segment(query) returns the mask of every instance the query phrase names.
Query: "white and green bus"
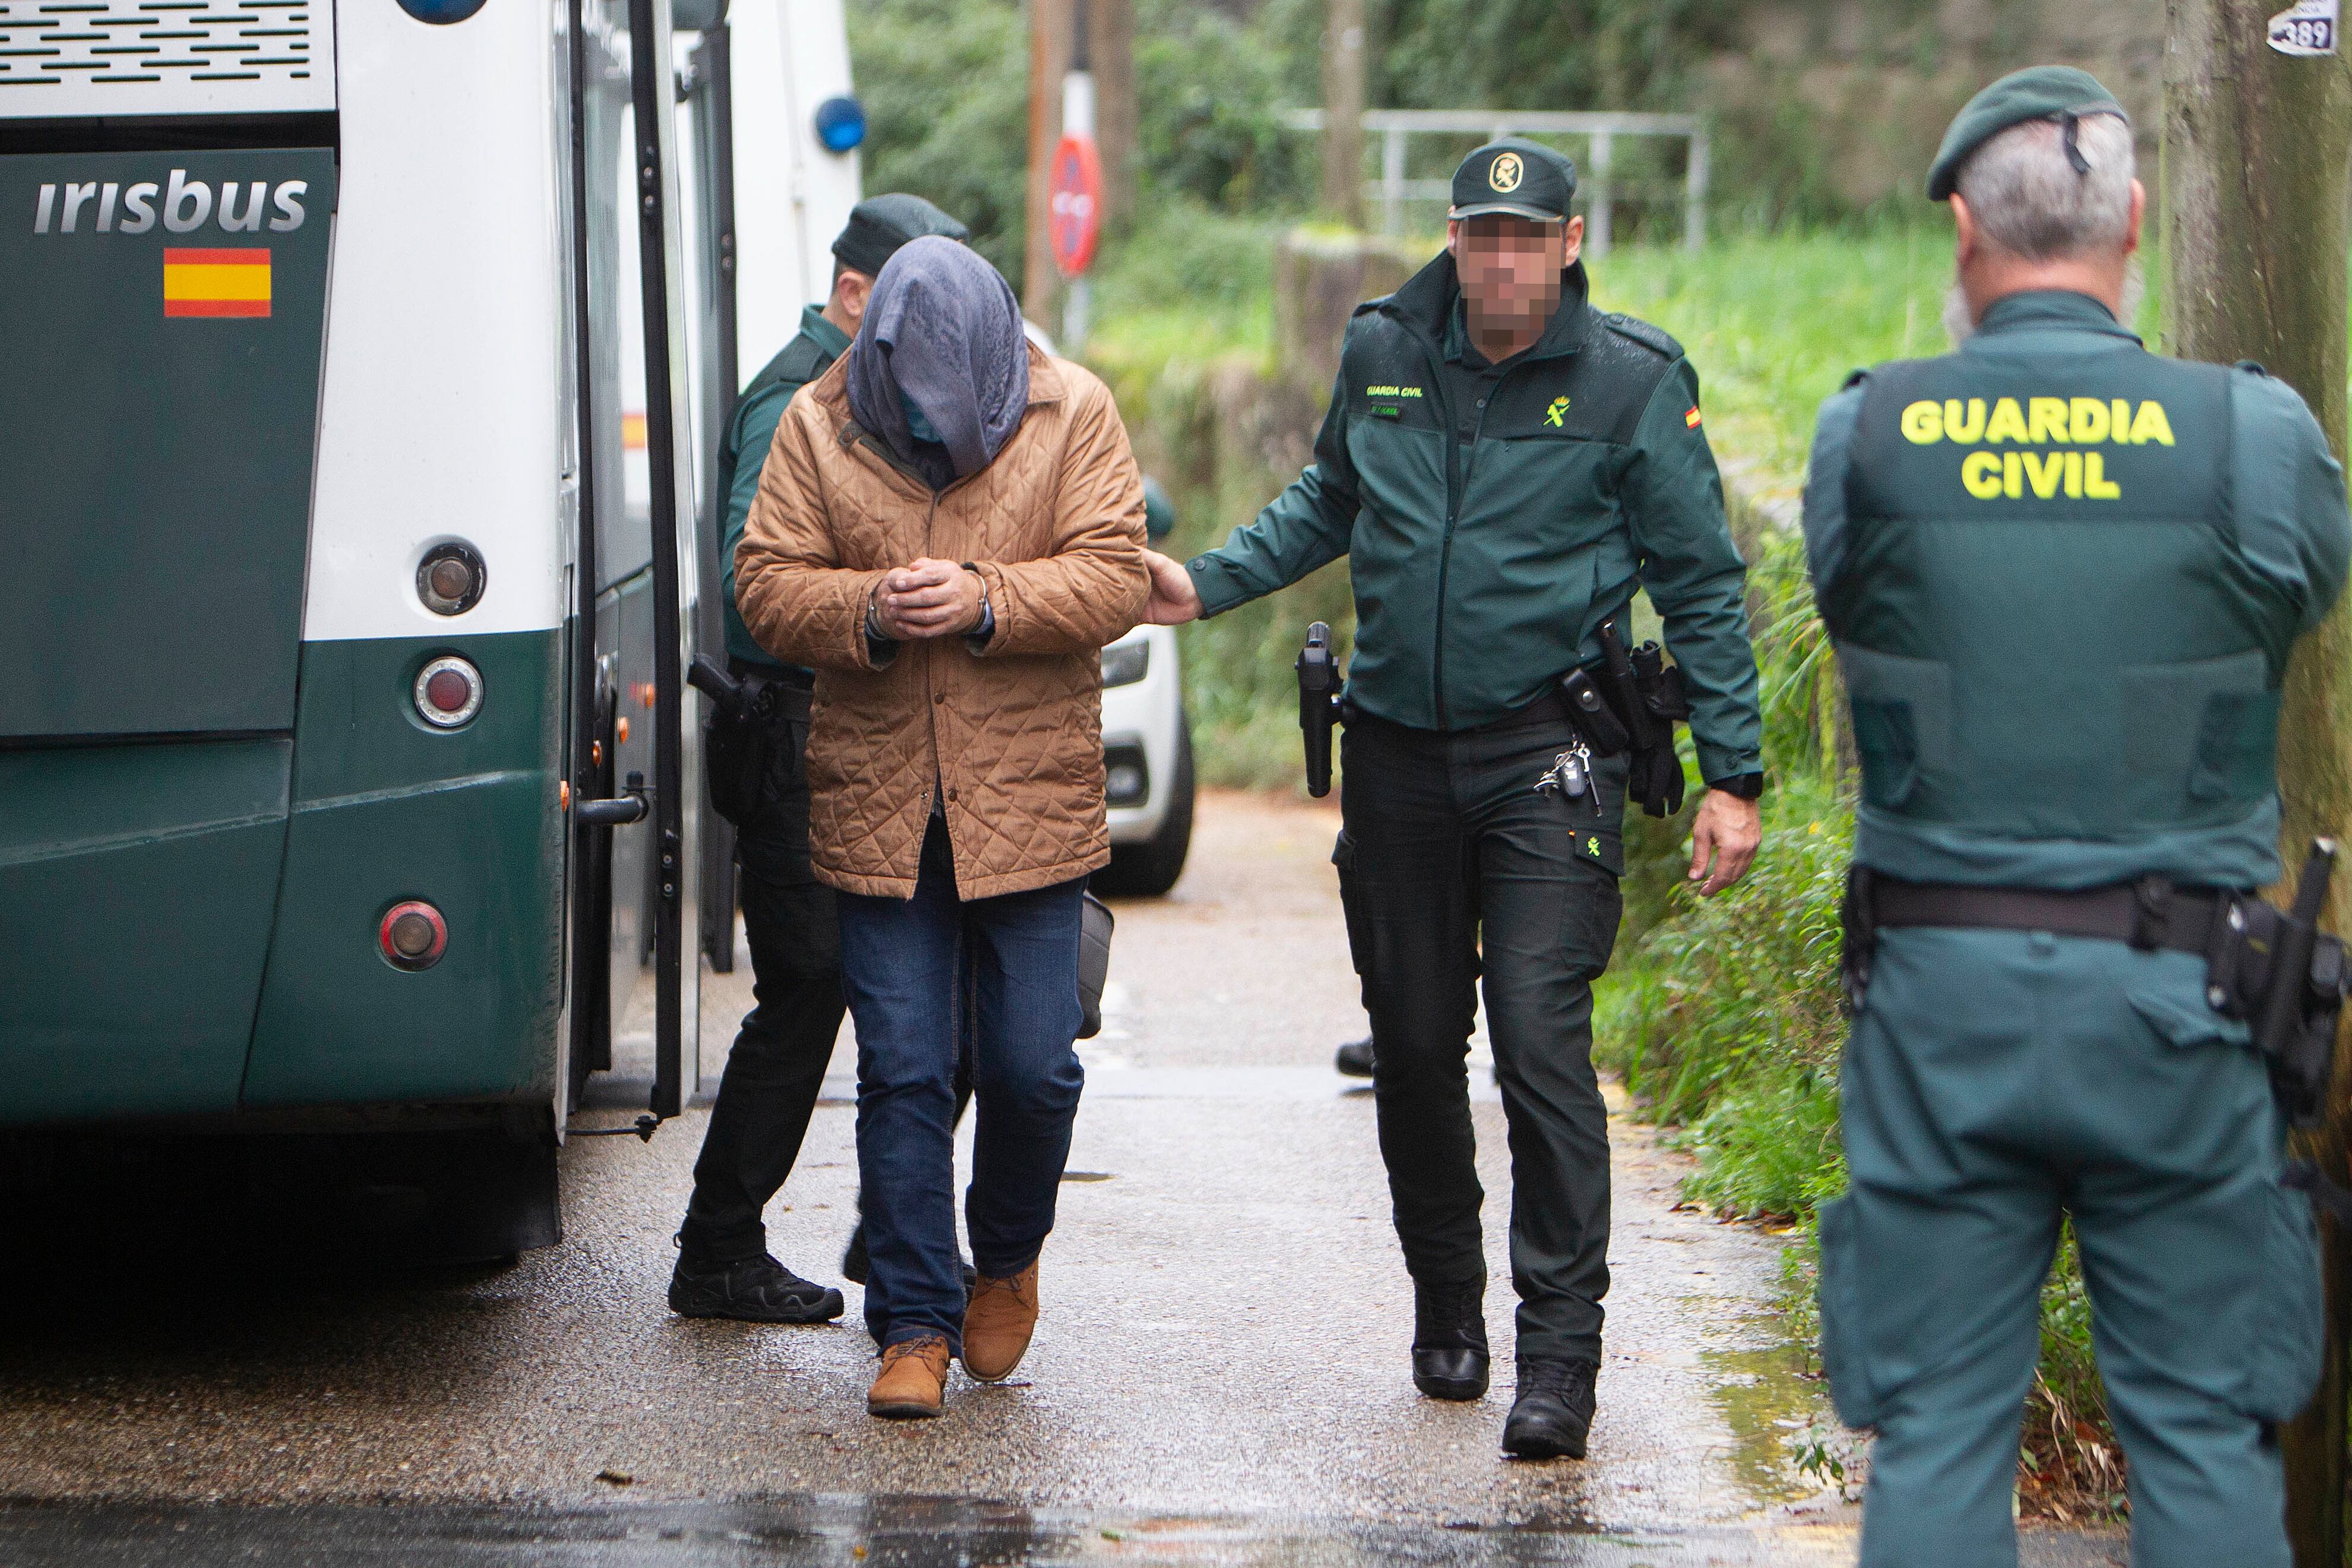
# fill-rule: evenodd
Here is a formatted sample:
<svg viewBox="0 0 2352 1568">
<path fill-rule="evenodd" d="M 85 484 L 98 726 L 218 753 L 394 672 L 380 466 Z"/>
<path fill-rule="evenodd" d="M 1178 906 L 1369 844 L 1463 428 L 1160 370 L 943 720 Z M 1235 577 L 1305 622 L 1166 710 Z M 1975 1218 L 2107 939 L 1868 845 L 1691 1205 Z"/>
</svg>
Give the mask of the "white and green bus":
<svg viewBox="0 0 2352 1568">
<path fill-rule="evenodd" d="M 686 663 L 717 643 L 710 454 L 737 378 L 730 94 L 769 122 L 806 89 L 775 0 L 740 20 L 757 70 L 714 0 L 0 0 L 0 551 L 14 576 L 0 637 L 0 1135 L 18 1149 L 136 1132 L 348 1150 L 354 1182 L 429 1181 L 427 1250 L 501 1254 L 556 1238 L 555 1151 L 626 1016 L 651 1036 L 648 1115 L 673 1115 L 697 1079 L 699 956 L 732 954 L 731 899 L 699 895 L 729 858 L 702 801 Z M 765 161 L 836 160 L 810 136 Z"/>
</svg>

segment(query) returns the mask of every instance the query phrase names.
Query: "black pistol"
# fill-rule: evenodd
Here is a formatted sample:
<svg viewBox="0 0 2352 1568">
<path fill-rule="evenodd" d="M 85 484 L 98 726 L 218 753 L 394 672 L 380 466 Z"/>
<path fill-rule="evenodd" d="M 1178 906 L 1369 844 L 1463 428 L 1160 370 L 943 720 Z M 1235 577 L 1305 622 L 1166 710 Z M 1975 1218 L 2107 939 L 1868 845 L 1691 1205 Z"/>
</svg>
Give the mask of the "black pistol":
<svg viewBox="0 0 2352 1568">
<path fill-rule="evenodd" d="M 1305 745 L 1308 791 L 1316 799 L 1327 796 L 1330 790 L 1332 750 L 1331 729 L 1338 717 L 1342 679 L 1331 647 L 1330 627 L 1318 620 L 1309 626 L 1305 645 L 1296 663 L 1298 682 L 1300 723 Z"/>
<path fill-rule="evenodd" d="M 740 722 L 749 709 L 749 695 L 743 683 L 738 681 L 706 655 L 696 655 L 692 660 L 688 674 L 688 683 L 709 698 L 728 721 Z"/>
<path fill-rule="evenodd" d="M 2293 906 L 2277 921 L 2263 1006 L 2254 1026 L 2254 1041 L 2269 1066 L 2290 1119 L 2298 1125 L 2314 1125 L 2324 1111 L 2333 1065 L 2336 1011 L 2341 1004 L 2344 980 L 2341 946 L 2319 934 L 2318 926 L 2325 913 L 2337 847 L 2334 840 L 2315 837 L 2297 881 Z M 2315 963 L 2324 952 L 2326 963 Z"/>
</svg>

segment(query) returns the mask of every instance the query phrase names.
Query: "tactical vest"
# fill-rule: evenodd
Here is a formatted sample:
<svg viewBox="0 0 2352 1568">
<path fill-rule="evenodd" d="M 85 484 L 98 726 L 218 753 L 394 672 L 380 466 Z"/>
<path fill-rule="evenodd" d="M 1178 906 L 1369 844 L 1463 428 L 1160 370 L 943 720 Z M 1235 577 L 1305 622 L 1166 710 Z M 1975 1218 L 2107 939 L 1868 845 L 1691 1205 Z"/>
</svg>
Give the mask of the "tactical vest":
<svg viewBox="0 0 2352 1568">
<path fill-rule="evenodd" d="M 1822 605 L 1849 685 L 1866 807 L 1926 827 L 2009 839 L 2115 840 L 2242 822 L 2273 797 L 2280 676 L 2292 630 L 2231 548 L 2230 370 L 2160 358 L 2121 342 L 2115 350 L 2016 363 L 1969 353 L 1886 366 L 1870 374 L 1847 474 L 1848 535 L 1843 564 Z"/>
</svg>

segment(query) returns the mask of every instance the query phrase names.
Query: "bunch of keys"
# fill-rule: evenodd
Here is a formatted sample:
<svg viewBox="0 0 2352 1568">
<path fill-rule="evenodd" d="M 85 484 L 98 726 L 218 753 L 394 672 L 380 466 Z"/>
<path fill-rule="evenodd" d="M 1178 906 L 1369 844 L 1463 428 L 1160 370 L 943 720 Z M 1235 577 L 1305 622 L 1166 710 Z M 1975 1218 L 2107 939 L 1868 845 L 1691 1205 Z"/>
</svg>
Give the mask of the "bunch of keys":
<svg viewBox="0 0 2352 1568">
<path fill-rule="evenodd" d="M 1600 800 L 1591 782 L 1590 750 L 1580 742 L 1571 749 L 1558 754 L 1552 765 L 1533 786 L 1538 793 L 1559 794 L 1570 800 L 1588 800 L 1599 816 L 1601 812 Z"/>
</svg>

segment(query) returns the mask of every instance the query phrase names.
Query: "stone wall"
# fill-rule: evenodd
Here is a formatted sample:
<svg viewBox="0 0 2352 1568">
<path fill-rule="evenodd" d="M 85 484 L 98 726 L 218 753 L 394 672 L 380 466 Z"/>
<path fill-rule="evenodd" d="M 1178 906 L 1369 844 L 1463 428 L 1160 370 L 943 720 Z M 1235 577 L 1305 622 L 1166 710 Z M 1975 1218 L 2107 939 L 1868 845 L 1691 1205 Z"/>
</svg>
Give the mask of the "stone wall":
<svg viewBox="0 0 2352 1568">
<path fill-rule="evenodd" d="M 2104 80 L 2130 111 L 2139 132 L 2143 178 L 2153 190 L 2160 113 L 2165 0 L 2100 0 L 2095 5 L 2053 5 L 2035 0 L 1752 0 L 1736 8 L 1737 46 L 1714 54 L 1704 65 L 1702 100 L 1717 118 L 1716 189 L 1726 206 L 1768 219 L 1866 209 L 1889 201 L 1921 201 L 1926 169 L 1952 114 L 1976 89 L 2008 70 L 2036 63 L 2071 64 L 2088 69 Z"/>
</svg>

